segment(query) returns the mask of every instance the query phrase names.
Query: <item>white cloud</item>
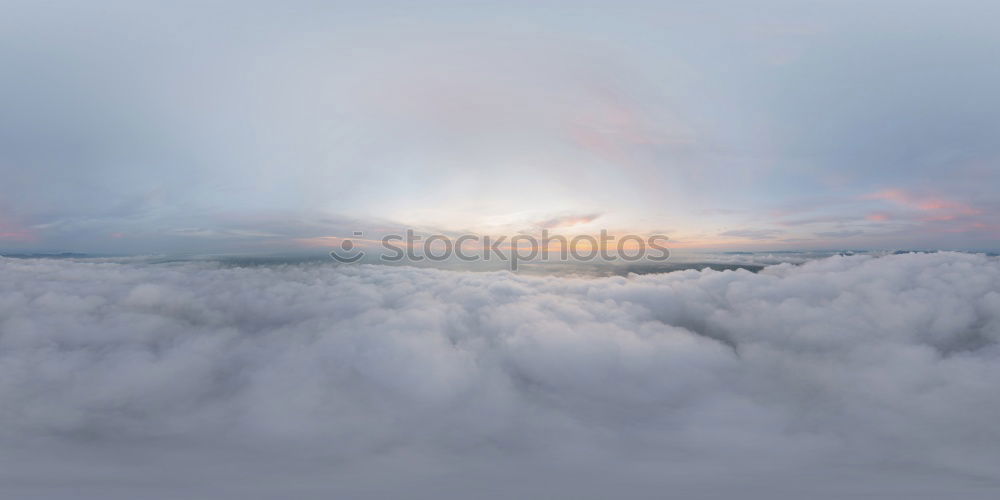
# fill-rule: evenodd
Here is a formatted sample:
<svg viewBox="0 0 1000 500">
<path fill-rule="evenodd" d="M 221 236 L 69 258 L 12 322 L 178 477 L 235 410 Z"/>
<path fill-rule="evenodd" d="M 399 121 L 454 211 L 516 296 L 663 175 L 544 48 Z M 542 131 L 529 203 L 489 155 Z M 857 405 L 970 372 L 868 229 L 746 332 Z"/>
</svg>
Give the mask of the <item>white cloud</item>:
<svg viewBox="0 0 1000 500">
<path fill-rule="evenodd" d="M 672 490 L 686 497 L 905 497 L 920 492 L 963 498 L 992 498 L 1000 484 L 999 394 L 994 384 L 1000 377 L 1000 260 L 979 255 L 940 253 L 841 257 L 768 267 L 762 273 L 690 271 L 625 278 L 579 279 L 370 266 L 295 265 L 239 268 L 202 262 L 162 264 L 0 259 L 0 493 L 48 498 L 188 498 L 470 497 L 659 498 Z"/>
</svg>

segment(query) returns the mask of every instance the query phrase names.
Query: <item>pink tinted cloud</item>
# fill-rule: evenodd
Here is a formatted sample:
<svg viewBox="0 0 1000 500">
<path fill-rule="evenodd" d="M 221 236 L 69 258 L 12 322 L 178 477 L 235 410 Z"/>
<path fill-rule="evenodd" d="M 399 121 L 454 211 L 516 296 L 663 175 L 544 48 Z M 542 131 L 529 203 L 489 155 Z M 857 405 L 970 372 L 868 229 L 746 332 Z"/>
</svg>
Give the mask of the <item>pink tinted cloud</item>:
<svg viewBox="0 0 1000 500">
<path fill-rule="evenodd" d="M 37 240 L 37 234 L 33 230 L 22 226 L 11 220 L 6 219 L 0 214 L 0 240 L 19 242 L 29 242 Z"/>
<path fill-rule="evenodd" d="M 892 188 L 880 191 L 867 195 L 864 199 L 887 201 L 920 214 L 915 219 L 924 222 L 949 221 L 968 216 L 981 215 L 983 211 L 964 203 L 937 196 L 918 196 L 901 189 Z M 868 215 L 869 220 L 886 220 L 890 217 L 883 213 Z"/>
<path fill-rule="evenodd" d="M 624 166 L 629 166 L 634 160 L 633 154 L 636 148 L 669 145 L 680 146 L 693 144 L 694 140 L 694 133 L 680 123 L 676 122 L 666 129 L 645 112 L 642 107 L 621 95 L 605 90 L 596 90 L 593 98 L 587 104 L 574 110 L 569 123 L 568 134 L 574 143 L 585 150 L 605 160 Z"/>
</svg>

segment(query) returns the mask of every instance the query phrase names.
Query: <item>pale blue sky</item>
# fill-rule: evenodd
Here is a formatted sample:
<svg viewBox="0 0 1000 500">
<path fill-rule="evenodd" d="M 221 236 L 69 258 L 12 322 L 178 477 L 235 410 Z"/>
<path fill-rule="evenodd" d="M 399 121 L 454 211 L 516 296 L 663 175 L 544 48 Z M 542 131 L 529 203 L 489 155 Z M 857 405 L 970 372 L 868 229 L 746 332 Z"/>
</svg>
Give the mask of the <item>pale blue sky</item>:
<svg viewBox="0 0 1000 500">
<path fill-rule="evenodd" d="M 305 249 L 359 229 L 371 232 L 407 226 L 436 230 L 506 233 L 536 228 L 546 220 L 590 220 L 562 230 L 666 231 L 678 246 L 734 248 L 934 248 L 995 249 L 1000 246 L 1000 102 L 995 89 L 1000 88 L 1000 4 L 991 2 L 74 2 L 0 1 L 0 249 L 120 253 L 265 252 Z"/>
</svg>

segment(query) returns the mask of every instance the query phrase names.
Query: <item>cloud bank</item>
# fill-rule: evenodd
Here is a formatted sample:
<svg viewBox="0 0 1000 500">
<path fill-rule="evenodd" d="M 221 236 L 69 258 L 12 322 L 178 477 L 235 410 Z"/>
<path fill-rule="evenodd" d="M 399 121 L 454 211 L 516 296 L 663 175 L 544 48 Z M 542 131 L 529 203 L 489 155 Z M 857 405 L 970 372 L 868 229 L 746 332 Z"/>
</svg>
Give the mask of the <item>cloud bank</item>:
<svg viewBox="0 0 1000 500">
<path fill-rule="evenodd" d="M 370 266 L 301 265 L 236 267 L 204 262 L 162 264 L 0 259 L 0 494 L 20 498 L 542 498 L 719 498 L 846 497 L 909 498 L 917 494 L 955 498 L 994 498 L 1000 486 L 1000 431 L 995 423 L 1000 413 L 1000 260 L 980 255 L 939 253 L 840 257 L 768 267 L 761 272 L 688 271 L 623 278 L 581 279 Z"/>
</svg>

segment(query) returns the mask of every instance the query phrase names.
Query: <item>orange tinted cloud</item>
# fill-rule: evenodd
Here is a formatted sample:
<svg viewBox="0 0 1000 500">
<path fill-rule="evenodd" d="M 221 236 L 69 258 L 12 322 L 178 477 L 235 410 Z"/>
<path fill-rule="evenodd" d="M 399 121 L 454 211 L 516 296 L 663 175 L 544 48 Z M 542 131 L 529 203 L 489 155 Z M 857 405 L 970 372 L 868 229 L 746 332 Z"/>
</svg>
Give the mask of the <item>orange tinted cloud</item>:
<svg viewBox="0 0 1000 500">
<path fill-rule="evenodd" d="M 552 218 L 538 223 L 538 227 L 546 229 L 552 229 L 568 227 L 591 222 L 599 218 L 601 214 L 586 214 L 584 215 L 571 215 Z"/>
</svg>

